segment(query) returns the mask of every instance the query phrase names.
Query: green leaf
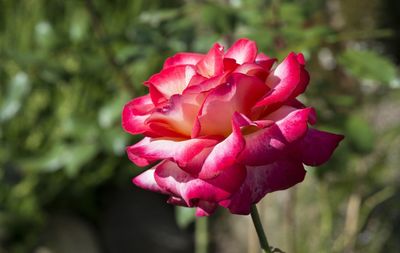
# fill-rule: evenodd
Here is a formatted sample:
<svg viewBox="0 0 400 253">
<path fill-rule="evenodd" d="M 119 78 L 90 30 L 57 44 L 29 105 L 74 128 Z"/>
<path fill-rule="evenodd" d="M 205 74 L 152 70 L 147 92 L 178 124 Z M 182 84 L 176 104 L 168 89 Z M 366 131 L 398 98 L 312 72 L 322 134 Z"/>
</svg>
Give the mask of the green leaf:
<svg viewBox="0 0 400 253">
<path fill-rule="evenodd" d="M 396 78 L 396 67 L 390 60 L 383 56 L 373 51 L 366 51 L 348 50 L 340 55 L 338 60 L 341 65 L 351 74 L 355 77 L 361 79 L 367 79 L 377 81 L 386 84 L 388 84 Z"/>
<path fill-rule="evenodd" d="M 351 116 L 346 123 L 346 128 L 347 132 L 346 136 L 348 140 L 352 145 L 355 150 L 364 153 L 370 152 L 373 150 L 375 137 L 372 129 L 371 128 L 369 123 L 360 116 Z"/>
<path fill-rule="evenodd" d="M 182 229 L 184 229 L 188 227 L 195 219 L 195 208 L 190 208 L 186 207 L 176 206 L 175 209 L 175 217 L 177 225 Z"/>
<path fill-rule="evenodd" d="M 47 172 L 53 172 L 64 168 L 67 176 L 72 177 L 76 175 L 82 167 L 94 157 L 97 153 L 97 145 L 88 143 L 70 144 L 66 144 L 62 143 L 58 145 L 55 145 L 45 154 L 36 158 L 29 158 L 22 161 L 22 165 L 30 168 L 36 171 Z"/>
<path fill-rule="evenodd" d="M 116 121 L 120 119 L 123 106 L 129 101 L 129 95 L 126 93 L 120 93 L 112 99 L 100 109 L 98 115 L 98 119 L 99 125 L 103 128 L 110 128 Z"/>
<path fill-rule="evenodd" d="M 8 89 L 7 94 L 4 101 L 0 106 L 0 122 L 5 121 L 12 118 L 20 109 L 22 104 L 23 98 L 27 95 L 29 91 L 31 86 L 30 81 L 28 75 L 24 72 L 18 72 L 11 81 L 8 85 Z"/>
</svg>

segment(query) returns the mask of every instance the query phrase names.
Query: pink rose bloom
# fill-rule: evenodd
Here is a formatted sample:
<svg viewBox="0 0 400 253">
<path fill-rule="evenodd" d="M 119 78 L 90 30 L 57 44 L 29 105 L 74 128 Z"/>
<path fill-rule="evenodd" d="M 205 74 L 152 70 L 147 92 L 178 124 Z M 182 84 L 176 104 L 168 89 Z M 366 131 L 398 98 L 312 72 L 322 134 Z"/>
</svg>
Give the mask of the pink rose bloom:
<svg viewBox="0 0 400 253">
<path fill-rule="evenodd" d="M 219 205 L 228 209 L 235 214 L 249 214 L 251 205 L 257 203 L 268 193 L 289 188 L 302 181 L 306 173 L 303 164 L 314 166 L 321 165 L 329 159 L 343 136 L 314 129 L 309 126 L 316 122 L 315 110 L 304 105 L 295 98 L 306 90 L 309 80 L 309 75 L 305 68 L 305 61 L 302 54 L 290 53 L 281 63 L 274 67 L 276 60 L 258 52 L 256 42 L 246 39 L 241 39 L 225 52 L 221 45 L 215 44 L 207 54 L 189 53 L 178 53 L 166 60 L 162 70 L 144 83 L 149 89 L 149 94 L 132 100 L 125 105 L 122 114 L 122 125 L 125 131 L 131 134 L 144 134 L 144 139 L 132 146 L 127 147 L 128 158 L 138 166 L 155 165 L 132 180 L 134 184 L 144 189 L 161 193 L 169 196 L 168 203 L 190 207 L 196 207 L 196 215 L 203 216 L 212 214 Z"/>
</svg>

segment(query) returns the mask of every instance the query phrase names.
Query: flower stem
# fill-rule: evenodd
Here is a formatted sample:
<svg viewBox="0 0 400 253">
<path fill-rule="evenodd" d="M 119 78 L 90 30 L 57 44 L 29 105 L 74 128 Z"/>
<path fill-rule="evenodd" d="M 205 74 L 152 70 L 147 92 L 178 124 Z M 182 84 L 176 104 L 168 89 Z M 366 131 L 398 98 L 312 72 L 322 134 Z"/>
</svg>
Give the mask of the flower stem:
<svg viewBox="0 0 400 253">
<path fill-rule="evenodd" d="M 261 248 L 263 253 L 272 253 L 272 252 L 269 245 L 264 231 L 262 225 L 256 205 L 252 205 L 251 208 L 251 214 L 252 220 L 258 236 Z"/>
<path fill-rule="evenodd" d="M 200 217 L 196 218 L 195 227 L 195 253 L 207 253 L 208 251 L 208 219 L 209 218 L 205 217 L 198 218 Z"/>
</svg>

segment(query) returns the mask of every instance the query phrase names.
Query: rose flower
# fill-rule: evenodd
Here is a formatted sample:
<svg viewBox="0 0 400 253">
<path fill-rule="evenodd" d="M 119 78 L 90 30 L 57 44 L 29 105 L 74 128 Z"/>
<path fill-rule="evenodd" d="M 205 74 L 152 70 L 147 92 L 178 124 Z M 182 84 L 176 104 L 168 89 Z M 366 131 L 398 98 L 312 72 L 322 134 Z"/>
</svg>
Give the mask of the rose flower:
<svg viewBox="0 0 400 253">
<path fill-rule="evenodd" d="M 305 107 L 296 97 L 304 92 L 309 82 L 309 75 L 305 68 L 305 61 L 302 54 L 290 53 L 281 63 L 274 67 L 276 60 L 258 52 L 256 42 L 246 39 L 240 39 L 225 52 L 221 45 L 215 44 L 207 54 L 189 53 L 178 53 L 166 60 L 162 70 L 144 83 L 149 89 L 149 94 L 133 99 L 125 105 L 122 114 L 122 125 L 125 131 L 131 134 L 144 134 L 144 139 L 132 146 L 127 147 L 128 158 L 138 166 L 155 165 L 133 179 L 134 184 L 144 189 L 169 195 L 168 203 L 190 207 L 196 207 L 196 215 L 203 216 L 212 214 L 219 205 L 228 209 L 235 214 L 249 214 L 251 205 L 260 201 L 267 193 L 291 187 L 304 180 L 306 172 L 303 165 L 316 166 L 321 165 L 329 159 L 343 136 L 314 129 L 309 126 L 317 122 L 314 108 Z"/>
</svg>

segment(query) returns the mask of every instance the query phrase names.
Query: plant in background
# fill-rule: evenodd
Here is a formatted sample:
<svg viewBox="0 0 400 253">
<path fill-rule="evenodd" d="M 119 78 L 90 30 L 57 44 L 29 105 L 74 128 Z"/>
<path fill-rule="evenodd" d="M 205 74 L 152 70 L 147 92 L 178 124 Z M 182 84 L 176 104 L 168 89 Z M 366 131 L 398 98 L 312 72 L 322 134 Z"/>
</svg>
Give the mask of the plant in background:
<svg viewBox="0 0 400 253">
<path fill-rule="evenodd" d="M 142 188 L 169 195 L 168 203 L 196 208 L 196 216 L 207 216 L 213 213 L 219 205 L 226 208 L 233 214 L 251 214 L 263 248 L 268 253 L 270 250 L 262 230 L 255 205 L 269 192 L 287 189 L 302 181 L 306 173 L 303 164 L 314 166 L 320 165 L 328 160 L 343 136 L 310 128 L 316 121 L 316 115 L 313 109 L 302 104 L 297 97 L 304 92 L 309 82 L 309 76 L 305 68 L 305 61 L 302 54 L 291 53 L 273 69 L 276 60 L 258 52 L 255 42 L 245 39 L 239 39 L 225 52 L 221 45 L 215 44 L 207 54 L 187 53 L 178 53 L 165 61 L 162 71 L 152 76 L 145 84 L 149 89 L 149 94 L 132 100 L 125 105 L 122 114 L 122 126 L 128 133 L 145 135 L 144 140 L 126 149 L 130 160 L 139 166 L 146 166 L 155 162 L 160 162 L 133 179 L 133 183 Z"/>
</svg>

